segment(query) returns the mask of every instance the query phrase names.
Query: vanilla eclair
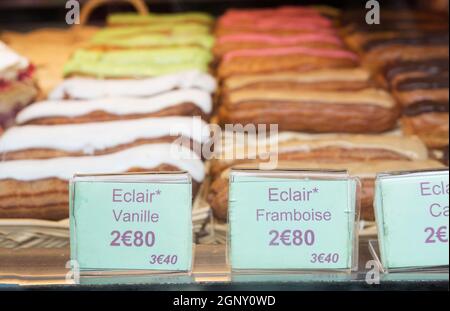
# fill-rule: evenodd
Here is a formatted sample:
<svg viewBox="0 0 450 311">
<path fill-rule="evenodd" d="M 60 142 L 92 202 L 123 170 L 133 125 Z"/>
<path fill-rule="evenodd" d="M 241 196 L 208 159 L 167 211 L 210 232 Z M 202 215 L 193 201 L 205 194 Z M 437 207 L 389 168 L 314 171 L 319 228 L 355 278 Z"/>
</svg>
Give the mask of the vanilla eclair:
<svg viewBox="0 0 450 311">
<path fill-rule="evenodd" d="M 109 97 L 87 100 L 54 100 L 38 102 L 30 106 L 17 115 L 16 122 L 19 124 L 59 124 L 84 123 L 153 117 L 178 116 L 199 116 L 206 120 L 209 116 L 212 110 L 212 99 L 210 93 L 197 89 L 180 89 L 148 97 L 137 98 L 133 97 Z"/>
<path fill-rule="evenodd" d="M 185 71 L 167 75 L 143 79 L 97 79 L 85 77 L 75 77 L 66 79 L 59 84 L 49 95 L 49 99 L 53 100 L 68 99 L 96 99 L 108 97 L 148 97 L 157 95 L 171 91 L 185 89 L 197 89 L 212 93 L 216 91 L 216 81 L 211 75 L 200 71 L 192 70 L 194 71 Z"/>
<path fill-rule="evenodd" d="M 163 117 L 159 118 L 145 118 L 139 119 L 76 124 L 48 125 L 28 125 L 12 127 L 5 132 L 0 138 L 0 160 L 7 161 L 25 159 L 41 159 L 57 157 L 92 155 L 101 155 L 115 152 L 140 145 L 165 142 L 187 146 L 201 155 L 201 145 L 209 141 L 208 124 L 199 118 L 185 117 Z"/>
<path fill-rule="evenodd" d="M 116 152 L 103 155 L 93 156 L 63 157 L 45 159 L 17 160 L 0 162 L 0 218 L 35 218 L 56 220 L 67 218 L 69 213 L 68 206 L 69 197 L 68 192 L 68 180 L 75 174 L 82 173 L 87 174 L 110 173 L 142 172 L 151 171 L 186 171 L 193 177 L 194 194 L 205 174 L 203 163 L 199 156 L 191 150 L 182 146 L 174 149 L 170 143 L 140 145 Z"/>
</svg>

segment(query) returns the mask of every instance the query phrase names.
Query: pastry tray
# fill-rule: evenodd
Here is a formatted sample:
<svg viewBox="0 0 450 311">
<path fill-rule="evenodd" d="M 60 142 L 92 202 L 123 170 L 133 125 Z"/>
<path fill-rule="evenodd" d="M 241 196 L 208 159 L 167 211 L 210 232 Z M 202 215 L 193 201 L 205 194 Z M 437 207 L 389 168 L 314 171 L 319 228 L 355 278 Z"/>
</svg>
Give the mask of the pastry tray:
<svg viewBox="0 0 450 311">
<path fill-rule="evenodd" d="M 15 249 L 32 248 L 61 248 L 68 247 L 69 243 L 69 219 L 56 221 L 33 219 L 0 219 L 0 248 L 11 248 Z M 199 243 L 214 243 L 214 235 L 212 223 L 212 212 L 210 207 L 206 202 L 205 184 L 202 184 L 196 197 L 193 204 L 192 216 L 195 241 Z"/>
</svg>

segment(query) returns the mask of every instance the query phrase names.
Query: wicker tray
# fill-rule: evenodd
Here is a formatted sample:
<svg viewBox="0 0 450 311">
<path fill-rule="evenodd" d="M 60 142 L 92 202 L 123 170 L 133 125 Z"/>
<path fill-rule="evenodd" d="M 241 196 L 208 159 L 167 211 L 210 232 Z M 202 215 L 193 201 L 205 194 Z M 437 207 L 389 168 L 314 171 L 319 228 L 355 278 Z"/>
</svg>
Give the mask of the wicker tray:
<svg viewBox="0 0 450 311">
<path fill-rule="evenodd" d="M 0 219 L 0 248 L 62 248 L 69 245 L 69 219 L 65 219 L 60 221 L 53 221 L 33 219 Z M 205 187 L 202 185 L 196 198 L 194 201 L 192 214 L 194 234 L 194 238 L 197 243 L 210 243 L 214 241 L 214 233 L 211 225 L 212 219 L 212 212 L 210 206 L 205 204 L 204 197 Z"/>
</svg>

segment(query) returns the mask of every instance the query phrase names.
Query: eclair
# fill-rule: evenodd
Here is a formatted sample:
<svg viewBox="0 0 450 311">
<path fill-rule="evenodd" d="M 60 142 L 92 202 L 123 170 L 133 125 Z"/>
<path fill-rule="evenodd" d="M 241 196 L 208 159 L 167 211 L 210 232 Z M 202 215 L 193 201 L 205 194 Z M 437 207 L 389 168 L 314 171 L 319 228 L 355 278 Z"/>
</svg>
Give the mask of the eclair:
<svg viewBox="0 0 450 311">
<path fill-rule="evenodd" d="M 128 97 L 109 97 L 87 100 L 54 100 L 38 102 L 28 107 L 17 115 L 16 120 L 17 124 L 48 124 L 46 125 L 85 123 L 145 118 L 152 117 L 179 116 L 199 116 L 206 120 L 212 110 L 212 102 L 211 95 L 207 92 L 196 89 L 180 89 L 149 97 L 136 98 Z"/>
<path fill-rule="evenodd" d="M 326 162 L 330 161 L 334 163 L 340 162 L 383 161 L 420 161 L 428 159 L 428 150 L 421 140 L 414 136 L 404 137 L 390 133 L 385 135 L 373 135 L 325 134 L 309 134 L 293 132 L 282 132 L 268 137 L 261 136 L 226 132 L 219 140 L 215 140 L 214 156 L 210 162 L 210 172 L 213 178 L 217 176 L 224 170 L 234 165 L 252 160 L 257 162 L 270 164 L 276 161 L 305 161 Z"/>
<path fill-rule="evenodd" d="M 433 58 L 417 61 L 400 61 L 387 64 L 381 71 L 380 78 L 388 88 L 390 88 L 395 98 L 400 104 L 402 108 L 402 117 L 401 121 L 404 133 L 408 135 L 417 135 L 431 148 L 442 148 L 448 144 L 449 134 L 449 78 L 448 74 L 449 70 L 449 63 L 448 58 Z"/>
<path fill-rule="evenodd" d="M 204 25 L 212 26 L 214 21 L 213 17 L 208 14 L 199 12 L 185 12 L 183 13 L 166 14 L 162 14 L 150 13 L 145 15 L 141 15 L 134 13 L 118 13 L 109 15 L 107 19 L 107 24 L 110 26 L 134 26 L 151 25 L 167 25 L 190 23 L 194 23 Z"/>
<path fill-rule="evenodd" d="M 212 54 L 209 50 L 196 46 L 184 46 L 180 47 L 169 47 L 154 49 L 145 49 L 147 48 L 118 50 L 82 49 L 77 50 L 68 62 L 64 65 L 64 76 L 84 76 L 100 78 L 143 78 L 170 74 L 182 71 L 197 70 L 204 72 L 209 71 L 209 64 L 212 60 Z"/>
<path fill-rule="evenodd" d="M 320 90 L 291 90 L 272 88 L 269 89 L 241 90 L 226 93 L 219 111 L 219 115 L 222 123 L 259 124 L 278 124 L 279 130 L 284 131 L 329 132 L 360 133 L 379 133 L 392 129 L 396 124 L 399 114 L 399 110 L 395 101 L 388 93 L 380 89 L 365 89 L 357 91 L 334 91 L 324 92 Z"/>
<path fill-rule="evenodd" d="M 0 218 L 34 218 L 56 220 L 67 218 L 69 214 L 68 206 L 69 202 L 68 187 L 68 180 L 76 173 L 94 174 L 101 173 L 116 173 L 158 171 L 187 171 L 193 178 L 194 193 L 205 176 L 204 167 L 200 157 L 188 148 L 182 147 L 173 149 L 171 143 L 141 145 L 116 152 L 97 156 L 60 157 L 47 159 L 17 160 L 0 162 Z"/>
<path fill-rule="evenodd" d="M 35 100 L 38 95 L 38 89 L 34 77 L 34 66 L 25 58 L 16 53 L 0 41 L 0 128 L 5 128 L 11 126 L 14 122 L 15 115 L 23 108 Z"/>
<path fill-rule="evenodd" d="M 221 57 L 232 51 L 243 49 L 262 49 L 274 47 L 292 47 L 299 46 L 313 48 L 326 48 L 335 49 L 343 46 L 343 42 L 337 35 L 324 33 L 322 34 L 308 33 L 304 34 L 282 35 L 276 35 L 248 32 L 250 33 L 239 33 L 221 36 L 217 38 L 213 51 L 216 57 Z"/>
<path fill-rule="evenodd" d="M 236 90 L 250 89 L 263 91 L 263 90 L 272 88 L 303 91 L 308 90 L 339 91 L 360 90 L 373 87 L 375 86 L 371 78 L 370 72 L 362 68 L 339 68 L 337 69 L 327 69 L 304 72 L 274 72 L 269 75 L 265 74 L 239 75 L 230 77 L 223 80 L 222 89 L 223 94 Z"/>
<path fill-rule="evenodd" d="M 260 49 L 245 49 L 232 51 L 225 54 L 218 68 L 218 74 L 220 78 L 225 78 L 233 75 L 242 74 L 270 73 L 280 71 L 293 71 L 304 72 L 317 69 L 334 68 L 343 68 L 354 67 L 359 64 L 359 59 L 357 55 L 344 49 L 324 49 L 296 46 L 294 47 L 287 47 Z"/>
<path fill-rule="evenodd" d="M 141 79 L 96 79 L 85 77 L 75 77 L 66 79 L 59 84 L 49 95 L 49 99 L 53 100 L 70 99 L 94 99 L 110 97 L 148 97 L 171 91 L 182 89 L 197 89 L 212 93 L 216 91 L 216 82 L 213 76 L 209 74 L 194 70 L 195 71 L 185 71 L 172 74 L 149 78 Z"/>
<path fill-rule="evenodd" d="M 28 159 L 41 159 L 59 157 L 69 157 L 88 155 L 101 155 L 121 151 L 125 149 L 141 145 L 161 142 L 179 144 L 191 149 L 201 155 L 201 145 L 209 140 L 208 124 L 199 118 L 183 117 L 162 117 L 160 118 L 148 118 L 79 124 L 45 125 L 28 125 L 11 127 L 0 138 L 0 160 L 6 161 Z"/>
</svg>

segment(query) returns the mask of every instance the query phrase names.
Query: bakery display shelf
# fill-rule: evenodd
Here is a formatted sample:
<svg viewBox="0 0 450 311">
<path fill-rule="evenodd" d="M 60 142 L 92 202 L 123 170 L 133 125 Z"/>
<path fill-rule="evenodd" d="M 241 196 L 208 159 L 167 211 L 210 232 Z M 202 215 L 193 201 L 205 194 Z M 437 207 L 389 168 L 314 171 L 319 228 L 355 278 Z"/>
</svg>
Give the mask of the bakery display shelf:
<svg viewBox="0 0 450 311">
<path fill-rule="evenodd" d="M 0 287 L 8 289 L 63 290 L 95 289 L 101 290 L 107 289 L 178 290 L 345 290 L 447 290 L 449 285 L 448 274 L 418 273 L 398 273 L 381 275 L 379 284 L 367 284 L 366 279 L 367 272 L 371 269 L 366 268 L 366 263 L 372 259 L 368 245 L 373 236 L 360 238 L 360 249 L 359 270 L 351 274 L 298 274 L 294 273 L 247 275 L 232 275 L 226 263 L 225 245 L 196 245 L 193 273 L 191 277 L 168 276 L 146 277 L 120 277 L 89 280 L 82 278 L 81 284 L 76 285 L 71 281 L 66 281 L 66 276 L 69 271 L 66 267 L 66 263 L 69 259 L 69 247 L 44 249 L 40 248 L 25 249 L 0 249 Z"/>
<path fill-rule="evenodd" d="M 34 219 L 0 219 L 0 248 L 19 249 L 48 248 L 69 248 L 69 219 L 64 219 L 59 221 L 55 221 Z M 194 201 L 192 214 L 193 226 L 196 241 L 203 243 L 215 243 L 212 219 L 212 213 L 209 205 L 205 203 L 204 195 L 199 195 L 205 193 L 205 186 L 202 185 L 199 191 L 199 194 Z"/>
</svg>

